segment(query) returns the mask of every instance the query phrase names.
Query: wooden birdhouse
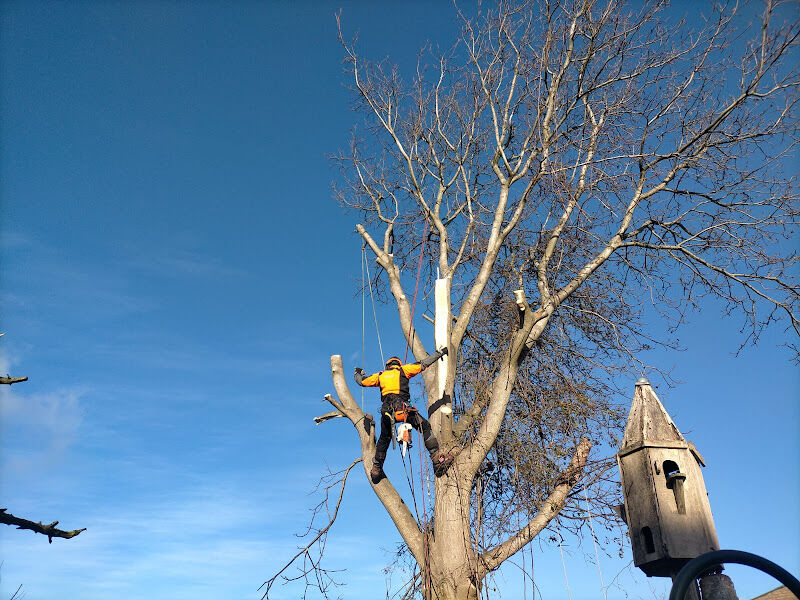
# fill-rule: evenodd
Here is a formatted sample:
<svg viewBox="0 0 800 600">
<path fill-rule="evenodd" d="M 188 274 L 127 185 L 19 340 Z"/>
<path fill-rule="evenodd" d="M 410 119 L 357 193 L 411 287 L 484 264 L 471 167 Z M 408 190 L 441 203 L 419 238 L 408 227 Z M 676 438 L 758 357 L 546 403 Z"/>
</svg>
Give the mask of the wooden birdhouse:
<svg viewBox="0 0 800 600">
<path fill-rule="evenodd" d="M 720 549 L 701 469 L 705 464 L 694 445 L 686 441 L 662 405 L 647 379 L 641 378 L 636 382 L 634 396 L 621 447 L 617 455 L 624 499 L 625 519 L 629 528 L 635 564 L 649 576 L 674 576 L 688 560 L 710 551 Z"/>
</svg>

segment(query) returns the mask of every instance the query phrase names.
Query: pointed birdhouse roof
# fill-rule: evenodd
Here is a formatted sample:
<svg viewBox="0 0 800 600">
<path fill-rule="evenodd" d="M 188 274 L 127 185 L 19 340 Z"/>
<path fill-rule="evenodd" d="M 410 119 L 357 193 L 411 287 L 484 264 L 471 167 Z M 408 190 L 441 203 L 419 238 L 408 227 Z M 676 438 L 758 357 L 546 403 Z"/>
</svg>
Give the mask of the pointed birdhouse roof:
<svg viewBox="0 0 800 600">
<path fill-rule="evenodd" d="M 658 397 L 647 379 L 643 377 L 636 381 L 634 396 L 619 454 L 625 454 L 643 446 L 688 448 L 687 442 L 678 429 L 661 403 Z"/>
</svg>

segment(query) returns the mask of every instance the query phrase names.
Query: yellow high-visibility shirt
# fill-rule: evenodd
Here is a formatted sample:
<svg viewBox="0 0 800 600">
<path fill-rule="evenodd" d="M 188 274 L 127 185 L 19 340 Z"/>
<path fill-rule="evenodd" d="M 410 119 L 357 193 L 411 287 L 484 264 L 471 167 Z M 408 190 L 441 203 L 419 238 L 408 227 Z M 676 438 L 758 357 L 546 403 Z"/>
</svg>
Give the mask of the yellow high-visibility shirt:
<svg viewBox="0 0 800 600">
<path fill-rule="evenodd" d="M 392 366 L 388 369 L 371 375 L 362 379 L 361 384 L 364 387 L 380 387 L 382 397 L 389 394 L 399 394 L 409 398 L 409 389 L 408 380 L 412 377 L 420 373 L 423 369 L 420 363 L 413 363 L 400 366 Z"/>
</svg>

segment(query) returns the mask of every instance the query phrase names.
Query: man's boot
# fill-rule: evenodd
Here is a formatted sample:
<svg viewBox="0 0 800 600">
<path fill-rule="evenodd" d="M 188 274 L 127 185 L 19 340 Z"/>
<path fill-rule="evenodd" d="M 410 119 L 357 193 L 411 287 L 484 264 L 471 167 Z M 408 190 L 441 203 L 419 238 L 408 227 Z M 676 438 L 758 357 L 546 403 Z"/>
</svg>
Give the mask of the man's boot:
<svg viewBox="0 0 800 600">
<path fill-rule="evenodd" d="M 376 454 L 373 460 L 373 465 L 370 472 L 370 476 L 373 484 L 379 483 L 381 479 L 385 477 L 382 467 L 384 460 L 385 462 L 386 454 L 380 455 L 376 453 Z"/>
<path fill-rule="evenodd" d="M 430 456 L 432 461 L 434 473 L 436 477 L 440 477 L 445 474 L 453 462 L 454 458 L 453 454 L 446 454 L 438 450 Z"/>
</svg>

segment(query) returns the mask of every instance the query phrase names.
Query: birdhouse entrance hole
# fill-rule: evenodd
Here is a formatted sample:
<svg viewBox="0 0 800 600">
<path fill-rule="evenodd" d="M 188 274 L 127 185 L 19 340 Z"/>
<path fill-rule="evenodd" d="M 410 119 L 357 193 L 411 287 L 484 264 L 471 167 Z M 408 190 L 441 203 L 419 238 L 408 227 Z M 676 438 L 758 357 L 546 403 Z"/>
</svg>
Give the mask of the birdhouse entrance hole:
<svg viewBox="0 0 800 600">
<path fill-rule="evenodd" d="M 686 478 L 685 474 L 681 473 L 677 463 L 671 460 L 666 460 L 663 464 L 663 471 L 665 478 L 667 488 L 672 490 L 675 499 L 677 512 L 680 514 L 686 514 L 686 509 L 684 487 L 684 483 Z"/>
<path fill-rule="evenodd" d="M 651 529 L 647 525 L 641 529 L 642 537 L 644 542 L 645 548 L 647 554 L 651 554 L 655 552 L 655 546 Z"/>
</svg>

